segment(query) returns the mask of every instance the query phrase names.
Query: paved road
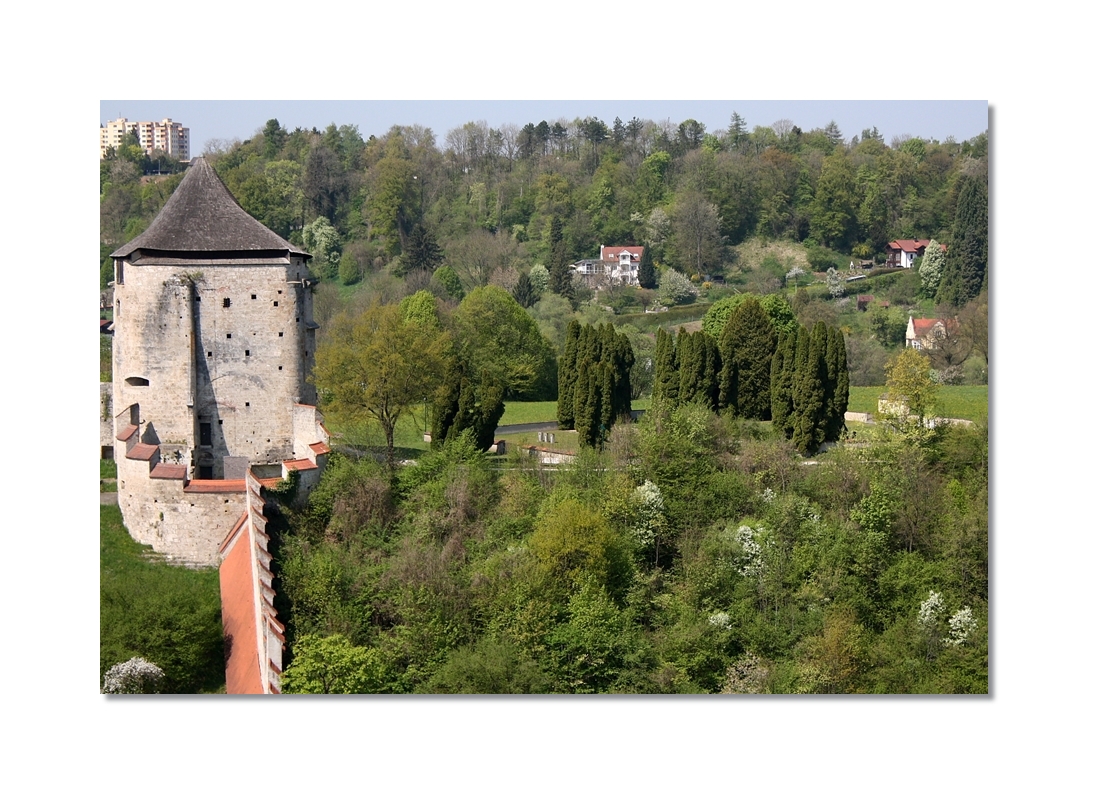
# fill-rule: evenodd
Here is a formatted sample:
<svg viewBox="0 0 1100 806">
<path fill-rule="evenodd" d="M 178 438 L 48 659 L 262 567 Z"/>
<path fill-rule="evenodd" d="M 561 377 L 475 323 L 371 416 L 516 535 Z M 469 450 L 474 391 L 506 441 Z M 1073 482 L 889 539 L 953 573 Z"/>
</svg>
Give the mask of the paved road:
<svg viewBox="0 0 1100 806">
<path fill-rule="evenodd" d="M 495 432 L 495 436 L 498 438 L 505 435 L 535 431 L 550 431 L 559 429 L 558 423 L 554 420 L 549 422 L 527 423 L 502 426 L 498 427 Z M 633 410 L 631 412 L 633 419 L 637 420 L 639 416 L 645 413 L 645 410 Z"/>
<path fill-rule="evenodd" d="M 529 432 L 532 431 L 543 431 L 556 430 L 559 424 L 555 421 L 546 422 L 519 424 L 501 426 L 496 429 L 495 434 L 498 438 L 504 435 Z"/>
</svg>

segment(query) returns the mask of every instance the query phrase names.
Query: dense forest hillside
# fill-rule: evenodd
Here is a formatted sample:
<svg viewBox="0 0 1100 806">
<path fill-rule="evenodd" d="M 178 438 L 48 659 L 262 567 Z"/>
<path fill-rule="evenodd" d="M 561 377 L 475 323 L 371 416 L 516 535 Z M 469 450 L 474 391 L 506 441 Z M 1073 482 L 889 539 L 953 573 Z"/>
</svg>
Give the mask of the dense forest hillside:
<svg viewBox="0 0 1100 806">
<path fill-rule="evenodd" d="M 449 264 L 466 288 L 486 282 L 496 272 L 518 271 L 596 256 L 600 244 L 646 244 L 658 267 L 671 267 L 686 275 L 735 277 L 743 262 L 739 246 L 753 237 L 805 244 L 806 270 L 848 266 L 849 258 L 882 260 L 887 242 L 899 238 L 930 238 L 951 245 L 958 203 L 971 178 L 985 187 L 988 145 L 986 134 L 962 143 L 899 138 L 887 145 L 873 128 L 848 138 L 833 125 L 805 132 L 789 119 L 750 130 L 735 111 L 726 130 L 711 132 L 691 118 L 677 125 L 636 119 L 606 123 L 597 119 L 505 123 L 496 129 L 479 120 L 449 131 L 442 139 L 422 126 L 394 126 L 385 136 L 364 139 L 354 125 L 288 131 L 272 118 L 246 142 L 210 144 L 208 158 L 243 207 L 275 232 L 313 250 L 318 273 L 351 281 L 385 269 L 400 276 Z M 132 145 L 101 163 L 101 243 L 105 253 L 144 230 L 178 181 L 177 176 L 141 178 L 145 169 L 165 170 L 166 160 L 152 161 Z M 950 292 L 956 306 L 976 295 L 973 278 L 963 290 Z"/>
</svg>

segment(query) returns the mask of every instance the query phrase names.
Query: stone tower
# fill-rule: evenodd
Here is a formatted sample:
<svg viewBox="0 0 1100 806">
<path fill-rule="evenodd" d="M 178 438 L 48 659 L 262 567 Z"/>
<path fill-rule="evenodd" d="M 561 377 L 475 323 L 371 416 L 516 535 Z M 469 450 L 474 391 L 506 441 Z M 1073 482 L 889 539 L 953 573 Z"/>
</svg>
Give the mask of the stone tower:
<svg viewBox="0 0 1100 806">
<path fill-rule="evenodd" d="M 198 157 L 147 231 L 114 252 L 113 408 L 118 442 L 119 501 L 125 522 L 133 537 L 183 561 L 204 564 L 216 562 L 218 544 L 240 515 L 246 474 L 268 479 L 286 475 L 285 462 L 299 462 L 292 469 L 305 472 L 327 448 L 327 436 L 314 409 L 315 393 L 307 378 L 313 365 L 315 334 L 307 265 L 309 255 L 259 223 L 240 207 L 205 159 Z M 211 500 L 185 494 L 206 492 L 222 503 L 212 506 Z"/>
</svg>

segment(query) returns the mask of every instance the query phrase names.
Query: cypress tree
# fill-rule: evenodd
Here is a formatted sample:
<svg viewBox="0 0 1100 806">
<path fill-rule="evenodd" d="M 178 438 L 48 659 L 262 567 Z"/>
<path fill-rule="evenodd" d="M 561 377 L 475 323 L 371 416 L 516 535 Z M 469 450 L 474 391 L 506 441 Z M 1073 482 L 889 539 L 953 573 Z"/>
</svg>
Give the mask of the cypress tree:
<svg viewBox="0 0 1100 806">
<path fill-rule="evenodd" d="M 655 350 L 654 385 L 653 399 L 664 401 L 674 407 L 679 400 L 679 377 L 677 355 L 677 347 L 674 337 L 662 328 L 658 330 Z"/>
<path fill-rule="evenodd" d="M 737 307 L 730 316 L 722 333 L 721 349 L 723 366 L 732 363 L 736 368 L 736 413 L 741 417 L 766 420 L 771 418 L 771 366 L 777 343 L 775 328 L 757 298 L 751 297 Z M 728 370 L 725 387 L 727 398 L 731 393 L 729 382 L 731 374 Z"/>
<path fill-rule="evenodd" d="M 956 213 L 946 263 L 937 296 L 937 301 L 960 307 L 979 294 L 986 280 L 988 257 L 988 195 L 987 178 L 984 173 L 977 176 L 967 176 L 963 177 L 956 207 Z"/>
<path fill-rule="evenodd" d="M 630 378 L 635 359 L 629 339 L 623 332 L 615 333 L 615 369 L 616 373 L 614 398 L 615 418 L 617 420 L 630 416 L 632 394 Z"/>
<path fill-rule="evenodd" d="M 582 329 L 578 342 L 577 371 L 574 399 L 574 426 L 581 438 L 583 444 L 594 445 L 599 424 L 601 405 L 600 395 L 601 385 L 601 368 L 600 363 L 601 349 L 598 329 L 586 324 Z"/>
<path fill-rule="evenodd" d="M 657 282 L 657 277 L 650 247 L 646 246 L 643 249 L 638 271 L 638 279 L 640 287 L 647 289 L 655 289 Z"/>
<path fill-rule="evenodd" d="M 795 355 L 798 338 L 797 332 L 792 332 L 785 337 L 774 354 L 771 370 L 771 409 L 773 430 L 789 439 L 792 432 L 792 382 L 795 370 Z"/>
<path fill-rule="evenodd" d="M 529 274 L 525 272 L 521 274 L 514 289 L 512 291 L 513 297 L 521 307 L 528 308 L 535 304 L 538 300 L 539 296 L 532 285 Z"/>
<path fill-rule="evenodd" d="M 449 364 L 440 393 L 434 402 L 430 430 L 432 437 L 430 448 L 434 450 L 442 447 L 445 442 L 459 410 L 459 402 L 462 391 L 464 368 L 459 361 L 451 360 Z"/>
<path fill-rule="evenodd" d="M 704 331 L 699 331 L 698 335 L 703 354 L 702 367 L 703 371 L 702 396 L 701 402 L 705 403 L 712 410 L 717 411 L 719 406 L 721 369 L 722 365 L 717 341 L 709 334 Z"/>
<path fill-rule="evenodd" d="M 614 369 L 613 362 L 609 360 L 599 364 L 600 372 L 599 408 L 598 420 L 600 424 L 599 441 L 602 442 L 613 425 L 615 420 L 616 414 L 614 406 Z"/>
<path fill-rule="evenodd" d="M 825 407 L 827 332 L 825 324 L 819 321 L 804 341 L 800 335 L 799 351 L 805 358 L 798 361 L 798 374 L 795 384 L 796 391 L 792 440 L 795 448 L 805 455 L 815 453 L 824 439 Z M 806 345 L 803 352 L 803 340 Z"/>
<path fill-rule="evenodd" d="M 558 387 L 559 392 L 557 412 L 557 421 L 562 428 L 569 429 L 574 428 L 574 400 L 577 366 L 577 353 L 581 330 L 580 324 L 575 320 L 571 320 L 567 327 L 567 335 L 561 360 L 559 364 Z"/>
<path fill-rule="evenodd" d="M 593 428 L 592 417 L 592 408 L 589 401 L 590 391 L 594 391 L 589 384 L 592 367 L 586 362 L 580 361 L 578 365 L 574 396 L 574 426 L 581 444 L 591 445 L 590 437 Z"/>
<path fill-rule="evenodd" d="M 847 411 L 849 399 L 849 372 L 847 364 L 846 344 L 842 332 L 838 330 L 837 369 L 836 374 L 837 378 L 834 396 L 834 410 L 838 412 L 840 425 L 835 438 L 839 438 L 840 434 L 847 430 L 844 416 Z"/>
<path fill-rule="evenodd" d="M 738 367 L 734 357 L 734 347 L 733 334 L 728 330 L 729 318 L 726 323 L 717 341 L 720 365 L 718 380 L 718 406 L 733 415 L 739 415 L 738 402 Z"/>
<path fill-rule="evenodd" d="M 679 381 L 678 400 L 683 403 L 696 402 L 696 395 L 701 385 L 703 368 L 702 363 L 705 358 L 695 334 L 689 333 L 682 326 L 678 333 L 676 341 L 676 351 L 678 359 Z"/>
<path fill-rule="evenodd" d="M 566 255 L 562 223 L 559 217 L 555 216 L 551 219 L 550 234 L 550 263 L 549 267 L 551 291 L 569 299 L 573 298 L 571 273 L 568 266 L 568 260 Z"/>
<path fill-rule="evenodd" d="M 837 440 L 845 429 L 844 415 L 847 405 L 847 376 L 846 357 L 843 333 L 837 328 L 829 328 L 827 334 L 827 348 L 826 359 L 827 381 L 825 389 L 826 412 L 824 440 L 828 442 Z"/>
</svg>

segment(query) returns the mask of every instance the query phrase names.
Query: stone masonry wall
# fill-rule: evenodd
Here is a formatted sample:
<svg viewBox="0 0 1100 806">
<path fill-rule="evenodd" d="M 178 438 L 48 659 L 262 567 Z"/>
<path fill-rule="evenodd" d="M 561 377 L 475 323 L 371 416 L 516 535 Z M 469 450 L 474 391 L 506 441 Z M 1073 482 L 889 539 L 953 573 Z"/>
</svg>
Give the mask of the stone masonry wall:
<svg viewBox="0 0 1100 806">
<path fill-rule="evenodd" d="M 126 526 L 135 540 L 150 545 L 172 562 L 194 566 L 217 566 L 219 559 L 219 546 L 244 510 L 245 491 L 221 493 L 184 493 L 182 481 L 153 479 L 139 473 L 128 474 L 126 480 L 121 479 L 123 466 L 141 463 L 119 458 L 120 480 L 118 498 Z"/>
</svg>

